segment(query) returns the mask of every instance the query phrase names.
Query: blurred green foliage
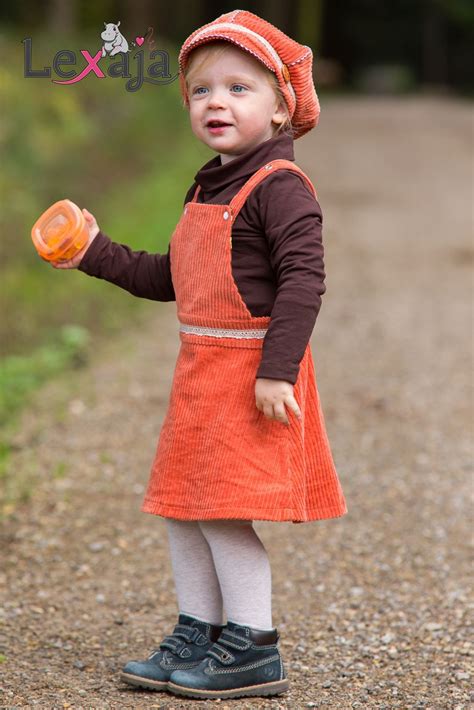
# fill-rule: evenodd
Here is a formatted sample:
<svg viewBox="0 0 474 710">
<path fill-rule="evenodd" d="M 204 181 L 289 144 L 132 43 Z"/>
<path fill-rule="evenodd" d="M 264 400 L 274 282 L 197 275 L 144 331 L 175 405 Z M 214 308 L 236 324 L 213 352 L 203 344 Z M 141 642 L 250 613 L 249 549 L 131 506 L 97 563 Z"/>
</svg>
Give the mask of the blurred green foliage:
<svg viewBox="0 0 474 710">
<path fill-rule="evenodd" d="M 70 366 L 80 366 L 87 361 L 87 347 L 89 343 L 89 332 L 80 326 L 66 325 L 60 329 L 56 341 L 36 348 L 34 356 L 28 355 L 15 355 L 4 358 L 0 361 L 0 426 L 5 426 L 7 421 L 19 404 L 24 401 L 30 392 L 59 371 Z"/>
<path fill-rule="evenodd" d="M 0 33 L 0 89 L 4 108 L 0 129 L 0 188 L 3 198 L 0 205 L 2 284 L 1 296 L 0 427 L 12 420 L 35 388 L 62 369 L 84 365 L 90 356 L 92 340 L 105 337 L 124 327 L 133 314 L 135 321 L 152 306 L 150 301 L 134 298 L 127 292 L 75 270 L 58 271 L 38 257 L 30 237 L 32 224 L 51 203 L 67 197 L 94 214 L 101 228 L 115 241 L 153 252 L 165 252 L 188 189 L 199 166 L 212 155 L 191 134 L 177 83 L 161 86 L 145 84 L 135 93 L 124 90 L 125 79 L 89 76 L 76 84 L 60 87 L 49 80 L 23 77 L 23 44 L 18 39 Z M 67 46 L 39 33 L 34 36 L 33 68 L 50 67 L 55 53 Z M 85 64 L 78 50 L 88 48 L 93 56 L 98 47 L 97 36 L 77 35 L 66 45 L 78 55 L 78 64 Z M 171 64 L 176 72 L 176 49 L 159 44 L 169 51 Z M 0 447 L 6 456 L 9 442 L 3 437 Z"/>
<path fill-rule="evenodd" d="M 434 0 L 434 4 L 440 8 L 446 15 L 450 19 L 472 31 L 474 28 L 474 5 L 472 0 Z"/>
</svg>

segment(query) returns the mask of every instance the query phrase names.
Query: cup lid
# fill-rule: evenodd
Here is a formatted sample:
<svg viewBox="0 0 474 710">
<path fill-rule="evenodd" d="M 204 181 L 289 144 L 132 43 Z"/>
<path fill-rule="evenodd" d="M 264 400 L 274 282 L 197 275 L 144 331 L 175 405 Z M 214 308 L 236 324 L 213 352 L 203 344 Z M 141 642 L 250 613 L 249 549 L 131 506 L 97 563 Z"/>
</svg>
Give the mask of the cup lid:
<svg viewBox="0 0 474 710">
<path fill-rule="evenodd" d="M 66 198 L 57 202 L 52 205 L 41 215 L 32 228 L 32 240 L 39 251 L 45 256 L 55 254 L 59 258 L 69 247 L 72 242 L 83 227 L 85 219 L 81 211 L 76 204 Z M 67 230 L 67 236 L 64 235 Z"/>
</svg>

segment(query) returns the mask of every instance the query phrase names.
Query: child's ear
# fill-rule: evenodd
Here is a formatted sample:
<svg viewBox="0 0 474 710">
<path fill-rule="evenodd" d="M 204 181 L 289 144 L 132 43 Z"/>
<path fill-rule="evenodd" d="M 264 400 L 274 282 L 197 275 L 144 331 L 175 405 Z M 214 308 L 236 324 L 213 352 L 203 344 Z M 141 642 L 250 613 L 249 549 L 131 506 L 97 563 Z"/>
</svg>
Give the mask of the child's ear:
<svg viewBox="0 0 474 710">
<path fill-rule="evenodd" d="M 287 118 L 287 114 L 285 105 L 280 101 L 277 106 L 272 118 L 272 123 L 279 125 L 283 124 Z"/>
</svg>

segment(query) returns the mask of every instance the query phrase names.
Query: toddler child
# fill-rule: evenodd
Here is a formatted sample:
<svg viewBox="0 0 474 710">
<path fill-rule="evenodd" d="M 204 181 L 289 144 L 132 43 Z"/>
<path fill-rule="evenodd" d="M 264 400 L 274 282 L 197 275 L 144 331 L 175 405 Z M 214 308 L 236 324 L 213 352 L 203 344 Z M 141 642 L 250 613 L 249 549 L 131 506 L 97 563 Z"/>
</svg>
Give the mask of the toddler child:
<svg viewBox="0 0 474 710">
<path fill-rule="evenodd" d="M 176 301 L 180 343 L 167 412 L 161 430 L 142 510 L 165 518 L 179 610 L 176 627 L 144 661 L 128 661 L 120 677 L 129 684 L 196 698 L 223 698 L 280 694 L 289 688 L 271 612 L 271 572 L 267 553 L 253 526 L 253 520 L 305 522 L 342 516 L 348 511 L 332 457 L 319 398 L 309 341 L 325 290 L 321 211 L 312 182 L 294 162 L 293 142 L 318 123 L 319 105 L 312 78 L 312 51 L 251 12 L 235 10 L 194 31 L 183 44 L 179 56 L 179 80 L 194 135 L 217 154 L 196 173 L 166 255 L 136 251 L 112 241 L 99 228 L 92 214 L 83 209 L 90 228 L 90 242 L 77 257 L 55 268 L 74 268 L 111 282 L 140 297 L 162 301 Z"/>
</svg>

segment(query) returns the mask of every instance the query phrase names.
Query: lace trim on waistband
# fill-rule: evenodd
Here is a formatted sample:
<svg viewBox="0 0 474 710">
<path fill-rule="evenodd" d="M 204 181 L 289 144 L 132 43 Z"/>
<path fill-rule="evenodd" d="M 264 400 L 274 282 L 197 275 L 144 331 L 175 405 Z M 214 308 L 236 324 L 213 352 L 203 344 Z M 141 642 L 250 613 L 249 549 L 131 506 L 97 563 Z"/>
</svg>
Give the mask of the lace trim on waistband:
<svg viewBox="0 0 474 710">
<path fill-rule="evenodd" d="M 267 329 L 260 329 L 244 330 L 234 329 L 212 328 L 198 326 L 194 326 L 185 324 L 180 324 L 180 331 L 186 333 L 203 336 L 207 336 L 221 338 L 240 338 L 247 339 L 264 338 L 267 331 Z"/>
</svg>

